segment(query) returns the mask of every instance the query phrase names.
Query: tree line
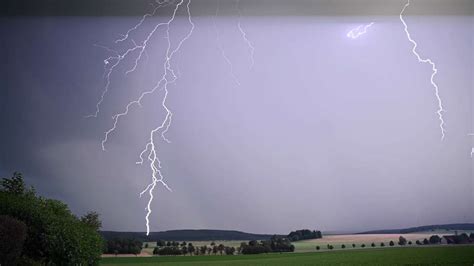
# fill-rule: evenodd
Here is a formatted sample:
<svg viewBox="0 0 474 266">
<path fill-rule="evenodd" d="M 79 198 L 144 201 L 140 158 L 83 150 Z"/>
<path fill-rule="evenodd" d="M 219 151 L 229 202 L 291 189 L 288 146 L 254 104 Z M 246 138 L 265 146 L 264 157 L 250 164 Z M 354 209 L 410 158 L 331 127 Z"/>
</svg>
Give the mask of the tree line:
<svg viewBox="0 0 474 266">
<path fill-rule="evenodd" d="M 322 238 L 322 234 L 321 231 L 316 231 L 314 230 L 312 231 L 308 229 L 301 229 L 303 230 L 298 230 L 290 232 L 287 237 L 289 239 L 292 241 L 297 241 L 301 240 L 314 239 Z"/>
</svg>

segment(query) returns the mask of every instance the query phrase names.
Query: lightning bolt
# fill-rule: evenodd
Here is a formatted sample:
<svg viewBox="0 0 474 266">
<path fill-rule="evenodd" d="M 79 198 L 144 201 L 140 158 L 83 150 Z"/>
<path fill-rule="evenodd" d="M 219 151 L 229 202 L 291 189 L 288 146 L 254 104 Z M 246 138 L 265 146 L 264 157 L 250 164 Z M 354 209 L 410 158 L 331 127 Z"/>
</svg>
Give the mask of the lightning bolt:
<svg viewBox="0 0 474 266">
<path fill-rule="evenodd" d="M 373 22 L 370 23 L 366 25 L 361 25 L 351 30 L 347 33 L 347 37 L 354 39 L 355 39 L 366 33 L 369 27 L 370 27 L 375 23 Z"/>
<path fill-rule="evenodd" d="M 433 86 L 438 103 L 438 108 L 437 112 L 440 122 L 439 126 L 441 131 L 441 140 L 443 140 L 445 136 L 444 120 L 443 115 L 444 110 L 441 98 L 439 94 L 439 90 L 438 85 L 434 82 L 434 78 L 437 74 L 438 70 L 435 63 L 429 58 L 423 59 L 418 53 L 416 49 L 418 45 L 415 40 L 411 37 L 407 24 L 403 18 L 403 14 L 407 8 L 410 4 L 410 0 L 407 0 L 407 2 L 402 9 L 399 17 L 404 26 L 404 30 L 406 34 L 408 39 L 413 45 L 412 52 L 416 57 L 420 63 L 426 63 L 431 65 L 432 69 L 432 74 L 430 80 L 432 86 Z"/>
<path fill-rule="evenodd" d="M 228 57 L 221 42 L 220 37 L 220 32 L 217 26 L 216 21 L 220 8 L 220 2 L 221 1 L 217 0 L 216 10 L 215 14 L 212 19 L 213 24 L 216 36 L 216 42 L 221 55 L 229 66 L 231 75 L 236 86 L 240 86 L 241 84 L 236 74 L 235 75 L 234 67 L 231 61 Z"/>
<path fill-rule="evenodd" d="M 147 17 L 153 16 L 160 7 L 171 5 L 175 1 L 167 1 L 157 2 L 158 6 L 154 8 L 153 13 L 145 14 L 139 22 L 125 33 L 121 38 L 116 40 L 115 43 L 123 42 L 130 39 L 134 46 L 120 55 L 110 48 L 110 52 L 116 54 L 104 60 L 106 73 L 105 74 L 106 84 L 100 99 L 96 105 L 96 112 L 91 116 L 95 117 L 99 114 L 100 106 L 104 99 L 110 86 L 111 75 L 115 67 L 119 65 L 125 57 L 131 53 L 138 50 L 138 54 L 135 58 L 133 65 L 125 74 L 129 74 L 136 70 L 139 63 L 143 56 L 147 56 L 146 50 L 150 40 L 160 28 L 165 28 L 166 52 L 163 62 L 163 74 L 154 87 L 140 94 L 138 98 L 128 103 L 125 107 L 123 112 L 112 115 L 113 125 L 105 133 L 101 143 L 103 151 L 110 136 L 116 129 L 121 118 L 127 115 L 134 106 L 140 106 L 143 99 L 159 90 L 164 91 L 164 95 L 161 101 L 161 105 L 165 112 L 165 116 L 160 125 L 149 132 L 149 139 L 140 155 L 137 164 L 144 164 L 145 160 L 149 161 L 149 166 L 151 170 L 151 181 L 140 194 L 141 198 L 146 192 L 150 196 L 146 208 L 146 217 L 145 215 L 147 235 L 149 235 L 150 229 L 150 216 L 152 212 L 151 204 L 154 198 L 153 192 L 158 184 L 163 185 L 168 191 L 172 191 L 164 180 L 161 162 L 158 155 L 158 147 L 156 135 L 160 134 L 161 139 L 170 144 L 170 140 L 165 135 L 169 129 L 172 121 L 173 114 L 167 105 L 167 100 L 169 92 L 169 85 L 174 83 L 178 78 L 171 63 L 175 54 L 179 52 L 184 42 L 189 39 L 194 31 L 195 25 L 192 20 L 190 8 L 191 0 L 186 1 L 186 10 L 190 29 L 185 36 L 181 38 L 174 49 L 170 37 L 170 29 L 178 11 L 184 4 L 186 0 L 179 0 L 174 7 L 171 17 L 165 22 L 156 24 L 146 37 L 142 43 L 138 44 L 130 38 L 130 34 L 134 31 L 140 28 Z"/>
<path fill-rule="evenodd" d="M 254 54 L 255 48 L 252 43 L 247 37 L 247 34 L 243 28 L 241 24 L 242 15 L 242 11 L 240 7 L 240 0 L 237 0 L 236 2 L 236 6 L 239 16 L 237 25 L 242 37 L 247 45 L 250 55 L 251 62 L 250 69 L 253 69 L 254 63 L 255 65 Z"/>
</svg>

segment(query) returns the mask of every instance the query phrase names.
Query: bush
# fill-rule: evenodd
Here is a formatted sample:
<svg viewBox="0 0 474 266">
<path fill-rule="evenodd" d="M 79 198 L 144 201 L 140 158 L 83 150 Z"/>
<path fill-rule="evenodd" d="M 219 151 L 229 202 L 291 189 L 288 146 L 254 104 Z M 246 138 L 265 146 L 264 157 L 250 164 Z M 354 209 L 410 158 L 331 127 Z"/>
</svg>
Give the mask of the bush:
<svg viewBox="0 0 474 266">
<path fill-rule="evenodd" d="M 416 243 L 418 245 L 422 245 L 421 241 L 420 240 L 416 240 L 415 244 Z"/>
<path fill-rule="evenodd" d="M 316 246 L 316 250 L 320 250 L 320 246 Z"/>
<path fill-rule="evenodd" d="M 365 244 L 362 244 L 361 247 L 364 248 L 365 248 Z"/>
<path fill-rule="evenodd" d="M 343 244 L 341 246 L 342 249 L 345 249 L 346 246 Z"/>
<path fill-rule="evenodd" d="M 425 238 L 423 241 L 424 246 L 425 245 L 428 245 L 429 243 L 428 239 Z"/>
<path fill-rule="evenodd" d="M 356 246 L 356 244 L 352 244 L 352 247 L 355 248 Z"/>
<path fill-rule="evenodd" d="M 390 241 L 389 244 L 389 246 L 394 246 L 395 245 L 393 241 Z"/>
<path fill-rule="evenodd" d="M 375 243 L 371 243 L 371 247 L 375 247 L 376 246 Z"/>
<path fill-rule="evenodd" d="M 408 245 L 412 245 L 412 241 L 408 241 Z"/>
<path fill-rule="evenodd" d="M 334 248 L 332 245 L 329 245 L 328 249 L 331 250 Z"/>
<path fill-rule="evenodd" d="M 382 241 L 380 244 L 381 247 L 384 247 L 385 245 Z"/>
</svg>

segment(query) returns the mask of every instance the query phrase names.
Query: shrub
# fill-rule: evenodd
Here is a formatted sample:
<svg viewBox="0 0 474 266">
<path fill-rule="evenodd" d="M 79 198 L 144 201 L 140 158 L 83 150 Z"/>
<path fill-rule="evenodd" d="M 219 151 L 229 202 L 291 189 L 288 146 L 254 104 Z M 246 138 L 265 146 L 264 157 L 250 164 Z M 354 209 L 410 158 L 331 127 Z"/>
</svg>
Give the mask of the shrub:
<svg viewBox="0 0 474 266">
<path fill-rule="evenodd" d="M 345 249 L 346 246 L 343 244 L 341 246 L 342 249 Z"/>
<path fill-rule="evenodd" d="M 316 250 L 320 250 L 320 246 L 316 246 Z"/>
<path fill-rule="evenodd" d="M 365 248 L 365 244 L 362 244 L 361 247 L 364 248 Z"/>
<path fill-rule="evenodd" d="M 389 246 L 394 246 L 395 245 L 393 241 L 390 241 L 389 244 Z"/>
<path fill-rule="evenodd" d="M 355 248 L 356 246 L 356 244 L 352 244 L 352 247 Z"/>
<path fill-rule="evenodd" d="M 384 247 L 385 245 L 382 241 L 380 244 L 381 247 Z"/>
<path fill-rule="evenodd" d="M 428 245 L 429 243 L 428 239 L 425 238 L 423 241 L 424 246 L 425 245 Z"/>
<path fill-rule="evenodd" d="M 375 243 L 371 243 L 371 247 L 375 247 L 376 246 Z"/>
</svg>

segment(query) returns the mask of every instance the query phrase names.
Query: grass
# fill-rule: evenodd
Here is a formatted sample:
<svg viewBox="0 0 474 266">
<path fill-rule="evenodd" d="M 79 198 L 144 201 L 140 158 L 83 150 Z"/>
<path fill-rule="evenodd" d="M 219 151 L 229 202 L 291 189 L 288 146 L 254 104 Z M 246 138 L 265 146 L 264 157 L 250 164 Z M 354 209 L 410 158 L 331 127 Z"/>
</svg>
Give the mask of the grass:
<svg viewBox="0 0 474 266">
<path fill-rule="evenodd" d="M 225 256 L 183 256 L 136 258 L 132 257 L 124 258 L 103 258 L 100 264 L 113 266 L 126 265 L 228 265 L 278 265 L 372 265 L 474 265 L 474 246 L 438 246 L 436 247 L 409 247 L 397 248 L 346 250 L 327 252 L 295 253 L 279 254 L 246 255 Z"/>
</svg>

